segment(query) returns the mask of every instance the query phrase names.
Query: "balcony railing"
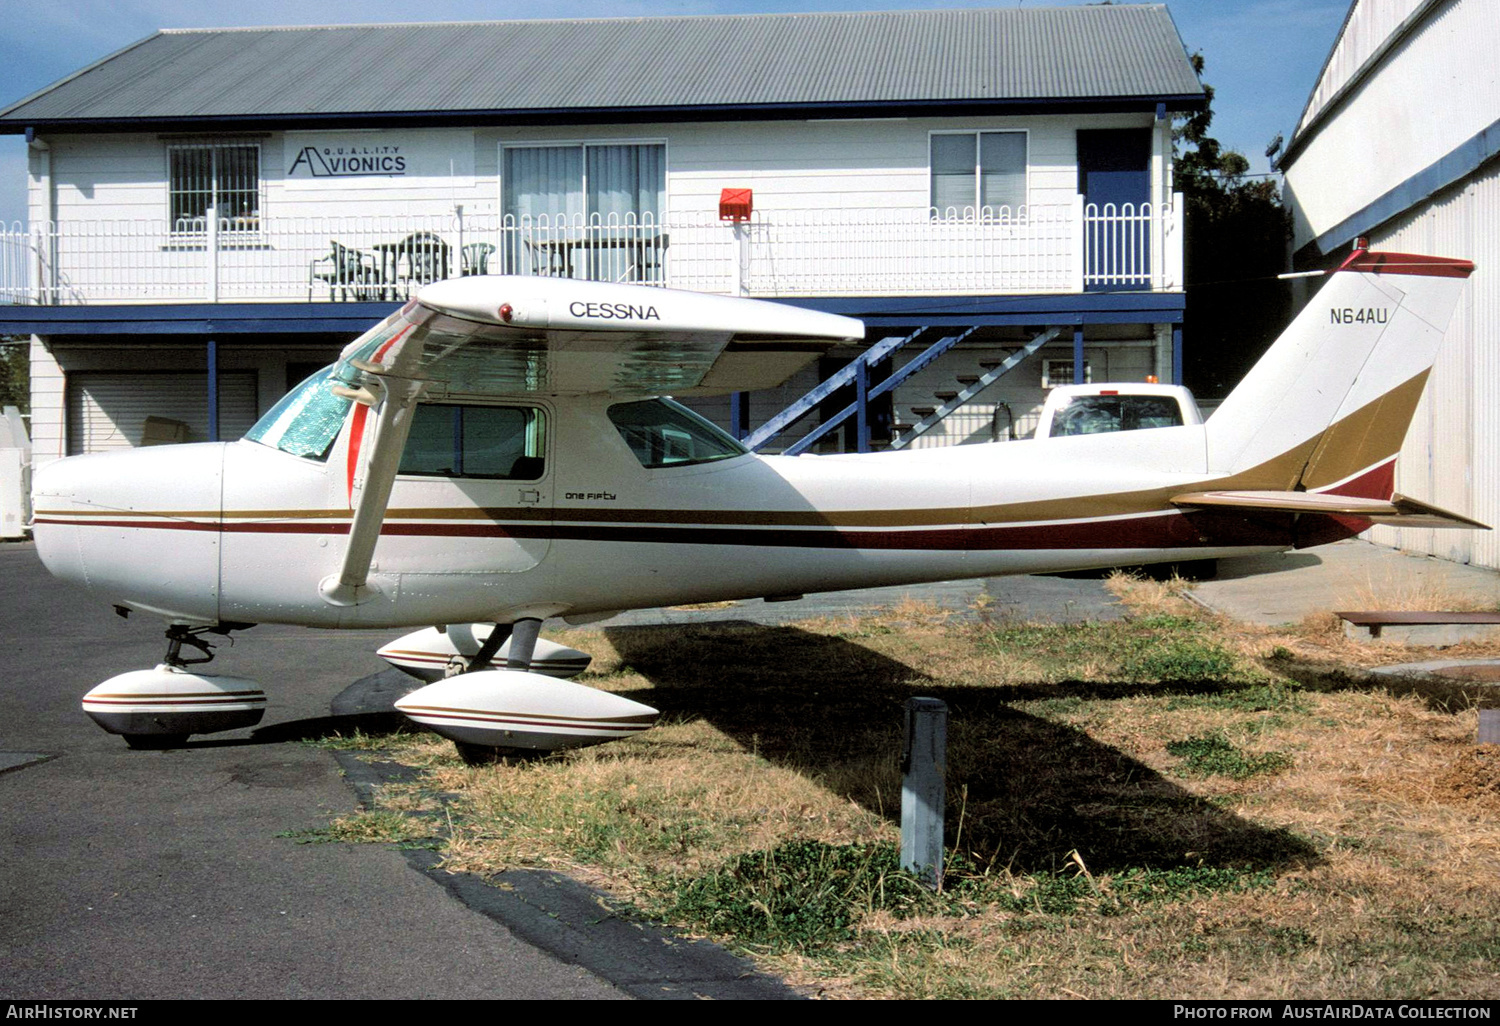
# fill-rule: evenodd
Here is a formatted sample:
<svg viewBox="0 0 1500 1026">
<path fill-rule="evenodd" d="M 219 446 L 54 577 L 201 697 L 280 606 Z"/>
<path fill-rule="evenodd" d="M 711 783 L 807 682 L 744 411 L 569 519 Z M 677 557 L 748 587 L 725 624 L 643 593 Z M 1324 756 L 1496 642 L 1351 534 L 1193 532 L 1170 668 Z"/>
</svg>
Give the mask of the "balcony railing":
<svg viewBox="0 0 1500 1026">
<path fill-rule="evenodd" d="M 645 283 L 712 293 L 763 296 L 1074 293 L 1090 289 L 1169 290 L 1181 288 L 1181 205 L 1085 208 L 1080 199 L 1068 207 L 1003 209 L 990 216 L 939 217 L 928 211 L 870 210 L 770 211 L 739 225 L 698 217 L 601 219 L 563 216 L 523 219 L 453 215 L 228 219 L 67 221 L 0 229 L 0 303 L 35 304 L 403 300 L 427 282 L 467 274 L 528 274 Z"/>
</svg>

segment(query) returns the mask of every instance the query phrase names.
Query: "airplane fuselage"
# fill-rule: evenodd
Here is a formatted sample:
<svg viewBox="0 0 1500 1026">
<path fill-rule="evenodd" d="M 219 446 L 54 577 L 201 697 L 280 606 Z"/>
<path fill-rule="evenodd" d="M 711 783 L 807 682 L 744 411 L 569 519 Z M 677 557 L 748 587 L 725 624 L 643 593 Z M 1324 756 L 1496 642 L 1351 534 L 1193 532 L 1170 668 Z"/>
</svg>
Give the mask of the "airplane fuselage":
<svg viewBox="0 0 1500 1026">
<path fill-rule="evenodd" d="M 317 584 L 337 570 L 352 516 L 348 424 L 323 459 L 299 457 L 253 441 L 155 448 L 59 461 L 38 474 L 36 538 L 51 571 L 84 584 L 109 602 L 187 622 L 275 622 L 338 628 L 507 620 L 522 615 L 588 616 L 615 610 L 961 578 L 1215 557 L 1292 547 L 1291 517 L 1189 514 L 1169 506 L 1170 495 L 1219 479 L 1209 472 L 1202 426 L 920 451 L 838 456 L 768 457 L 746 454 L 682 465 L 644 466 L 606 414 L 611 401 L 570 398 L 563 409 L 543 398 L 525 397 L 512 405 L 538 411 L 549 425 L 540 475 L 527 480 L 403 473 L 396 478 L 363 602 L 341 607 L 321 600 Z M 137 482 L 160 482 L 142 503 Z"/>
<path fill-rule="evenodd" d="M 254 725 L 266 703 L 254 681 L 192 672 L 183 645 L 211 654 L 201 635 L 265 621 L 328 628 L 421 627 L 381 651 L 429 684 L 395 703 L 409 717 L 460 744 L 489 751 L 549 751 L 610 740 L 649 728 L 659 711 L 617 695 L 557 681 L 537 668 L 540 625 L 552 615 L 583 623 L 617 610 L 986 576 L 1204 559 L 1321 544 L 1381 523 L 1478 528 L 1478 522 L 1394 492 L 1394 462 L 1471 263 L 1356 250 L 1206 423 L 948 448 L 844 456 L 762 457 L 662 394 L 705 396 L 776 386 L 834 344 L 859 339 L 864 326 L 847 318 L 744 299 L 567 279 L 467 278 L 439 282 L 346 347 L 338 363 L 291 390 L 237 442 L 163 447 L 64 459 L 39 468 L 33 479 L 34 535 L 47 568 L 115 605 L 168 619 L 165 663 L 108 679 L 84 696 L 83 711 L 136 746 L 175 744 L 191 734 Z"/>
</svg>

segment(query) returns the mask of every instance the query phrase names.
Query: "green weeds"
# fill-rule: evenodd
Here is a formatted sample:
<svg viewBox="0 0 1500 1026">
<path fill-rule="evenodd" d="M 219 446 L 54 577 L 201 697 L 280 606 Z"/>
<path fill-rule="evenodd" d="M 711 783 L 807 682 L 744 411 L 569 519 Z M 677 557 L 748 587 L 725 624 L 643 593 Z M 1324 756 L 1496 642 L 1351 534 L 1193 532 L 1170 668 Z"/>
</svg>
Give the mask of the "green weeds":
<svg viewBox="0 0 1500 1026">
<path fill-rule="evenodd" d="M 1275 773 L 1292 765 L 1292 757 L 1280 752 L 1257 754 L 1247 753 L 1230 742 L 1222 732 L 1213 732 L 1167 743 L 1166 747 L 1168 753 L 1182 758 L 1187 771 L 1201 775 L 1218 775 L 1240 780 L 1263 774 Z"/>
</svg>

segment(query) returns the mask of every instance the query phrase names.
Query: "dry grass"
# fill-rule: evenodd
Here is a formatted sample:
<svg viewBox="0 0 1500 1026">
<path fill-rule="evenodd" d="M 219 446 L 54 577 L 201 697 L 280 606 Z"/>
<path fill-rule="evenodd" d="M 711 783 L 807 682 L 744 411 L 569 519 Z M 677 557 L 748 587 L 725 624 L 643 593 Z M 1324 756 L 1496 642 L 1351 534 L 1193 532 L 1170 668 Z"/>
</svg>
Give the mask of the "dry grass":
<svg viewBox="0 0 1500 1026">
<path fill-rule="evenodd" d="M 1350 581 L 1334 604 L 1334 608 L 1343 610 L 1398 611 L 1492 611 L 1498 608 L 1495 596 L 1486 598 L 1453 589 L 1435 575 L 1427 573 L 1420 560 L 1407 560 L 1411 565 L 1387 570 L 1379 576 L 1368 575 L 1362 580 Z"/>
<path fill-rule="evenodd" d="M 1105 580 L 1105 588 L 1130 607 L 1134 616 L 1143 617 L 1164 615 L 1187 616 L 1195 615 L 1202 610 L 1183 595 L 1192 588 L 1192 584 L 1177 576 L 1164 580 L 1149 579 L 1126 571 L 1115 570 Z"/>
<path fill-rule="evenodd" d="M 742 624 L 572 632 L 560 640 L 596 655 L 586 683 L 640 698 L 664 710 L 662 726 L 639 738 L 520 765 L 467 768 L 436 738 L 394 739 L 399 760 L 425 769 L 421 786 L 389 789 L 368 827 L 343 826 L 343 836 L 400 839 L 393 815 L 411 813 L 430 832 L 434 795 L 446 804 L 446 864 L 482 875 L 521 865 L 568 870 L 661 918 L 741 944 L 773 970 L 825 997 L 1491 998 L 1500 984 L 1500 754 L 1474 747 L 1476 687 L 1397 693 L 1358 674 L 1356 659 L 1386 658 L 1315 622 L 1290 629 L 1255 628 L 1209 618 L 1177 596 L 1181 584 L 1111 580 L 1136 619 L 1120 624 L 979 626 L 914 602 L 886 614 L 773 628 Z M 895 901 L 897 878 L 863 855 L 897 839 L 902 703 L 913 694 L 940 696 L 950 705 L 948 840 L 955 859 L 944 895 Z M 813 874 L 836 894 L 798 892 L 792 869 L 771 869 L 773 851 L 855 866 Z M 817 909 L 842 909 L 848 921 L 819 933 L 804 922 L 765 932 L 782 907 L 810 920 Z M 1204 772 L 1172 749 L 1213 738 L 1221 769 Z"/>
</svg>

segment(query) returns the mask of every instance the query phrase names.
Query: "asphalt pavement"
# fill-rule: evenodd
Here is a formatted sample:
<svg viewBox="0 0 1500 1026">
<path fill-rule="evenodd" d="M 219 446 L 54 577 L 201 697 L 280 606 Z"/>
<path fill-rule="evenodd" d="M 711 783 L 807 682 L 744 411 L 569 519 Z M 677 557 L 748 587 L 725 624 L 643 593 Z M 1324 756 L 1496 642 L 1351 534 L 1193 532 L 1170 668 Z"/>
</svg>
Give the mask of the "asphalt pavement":
<svg viewBox="0 0 1500 1026">
<path fill-rule="evenodd" d="M 136 752 L 97 728 L 79 709 L 81 695 L 108 676 L 157 664 L 165 651 L 161 624 L 149 617 L 118 618 L 104 602 L 47 576 L 30 543 L 0 544 L 0 651 L 6 673 L 0 684 L 0 808 L 6 835 L 0 854 L 0 997 L 27 999 L 290 998 L 443 998 L 793 997 L 792 991 L 710 944 L 692 943 L 613 913 L 595 893 L 555 874 L 515 872 L 493 882 L 443 873 L 431 853 L 373 845 L 298 842 L 340 814 L 349 813 L 391 767 L 373 767 L 300 742 L 334 729 L 349 730 L 411 684 L 373 655 L 392 632 L 330 632 L 262 625 L 219 647 L 212 671 L 258 679 L 269 695 L 269 709 L 257 728 L 194 738 L 177 750 Z M 781 622 L 920 601 L 962 614 L 1035 615 L 1066 621 L 1123 615 L 1098 581 L 1019 578 L 840 593 L 787 603 L 748 602 L 709 611 L 661 610 L 630 613 L 610 623 L 729 619 Z"/>
<path fill-rule="evenodd" d="M 1500 610 L 1500 573 L 1436 558 L 1410 555 L 1359 538 L 1306 550 L 1221 560 L 1216 578 L 1196 584 L 1190 594 L 1207 607 L 1240 620 L 1269 625 L 1296 622 L 1312 614 L 1340 610 L 1401 608 L 1400 599 L 1423 592 L 1427 597 L 1472 600 Z"/>
<path fill-rule="evenodd" d="M 269 731 L 216 735 L 171 752 L 134 752 L 83 716 L 78 700 L 91 686 L 123 670 L 154 666 L 164 652 L 161 624 L 146 618 L 120 619 L 96 599 L 51 581 L 28 543 L 0 545 L 0 648 L 4 669 L 0 746 L 12 768 L 0 773 L 4 844 L 0 851 L 0 996 L 15 999 L 296 998 L 607 998 L 628 996 L 628 990 L 526 942 L 428 875 L 414 871 L 402 853 L 379 845 L 301 844 L 284 835 L 326 826 L 331 818 L 359 807 L 332 754 L 297 742 L 300 725 L 328 717 L 330 699 L 357 677 L 384 666 L 372 653 L 387 633 L 329 633 L 263 626 L 247 632 L 222 651 L 214 669 L 259 678 L 270 694 Z"/>
</svg>

